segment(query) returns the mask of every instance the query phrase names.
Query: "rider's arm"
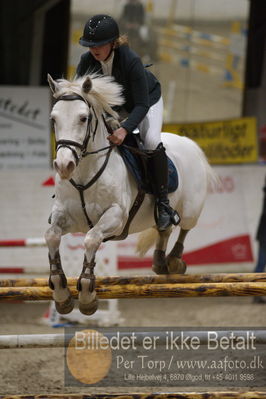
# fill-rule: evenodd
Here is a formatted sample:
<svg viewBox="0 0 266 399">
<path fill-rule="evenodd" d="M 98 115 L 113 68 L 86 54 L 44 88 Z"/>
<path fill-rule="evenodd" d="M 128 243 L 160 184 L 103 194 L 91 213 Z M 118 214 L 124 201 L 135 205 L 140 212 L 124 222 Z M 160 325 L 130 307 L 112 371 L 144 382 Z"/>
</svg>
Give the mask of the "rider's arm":
<svg viewBox="0 0 266 399">
<path fill-rule="evenodd" d="M 132 102 L 133 108 L 128 117 L 121 125 L 123 127 L 130 133 L 138 126 L 148 112 L 150 106 L 148 84 L 145 70 L 140 59 L 136 56 L 132 61 L 129 68 L 128 79 L 128 89 L 130 92 L 130 97 Z"/>
</svg>

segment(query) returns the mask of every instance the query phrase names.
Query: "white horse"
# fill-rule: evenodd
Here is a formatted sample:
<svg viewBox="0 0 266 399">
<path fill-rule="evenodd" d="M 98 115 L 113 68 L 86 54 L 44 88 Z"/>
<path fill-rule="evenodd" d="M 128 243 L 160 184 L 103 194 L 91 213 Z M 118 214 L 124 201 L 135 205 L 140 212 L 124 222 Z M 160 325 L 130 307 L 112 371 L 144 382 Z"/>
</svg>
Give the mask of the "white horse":
<svg viewBox="0 0 266 399">
<path fill-rule="evenodd" d="M 53 290 L 53 296 L 59 313 L 69 313 L 74 305 L 61 264 L 59 250 L 61 236 L 67 233 L 81 232 L 86 233 L 84 241 L 85 251 L 83 269 L 78 281 L 77 287 L 79 292 L 79 310 L 85 314 L 93 314 L 97 308 L 94 269 L 96 252 L 102 242 L 111 238 L 121 239 L 121 235 L 142 232 L 139 242 L 139 251 L 144 254 L 152 245 L 156 244 L 153 260 L 153 269 L 157 274 L 184 273 L 186 266 L 182 258 L 184 240 L 188 231 L 195 226 L 202 210 L 209 186 L 216 182 L 216 175 L 208 163 L 204 154 L 197 144 L 188 138 L 168 133 L 162 133 L 162 141 L 169 156 L 177 168 L 179 179 L 178 189 L 169 195 L 170 204 L 179 214 L 181 218 L 179 235 L 176 243 L 166 258 L 165 253 L 172 227 L 162 233 L 157 231 L 154 220 L 154 197 L 147 193 L 137 212 L 133 208 L 140 199 L 137 185 L 127 168 L 117 148 L 110 145 L 107 137 L 110 132 L 105 118 L 106 112 L 116 120 L 118 116 L 111 107 L 122 104 L 121 87 L 113 81 L 111 77 L 89 75 L 71 82 L 63 79 L 55 81 L 48 75 L 48 79 L 55 101 L 51 114 L 55 130 L 57 151 L 54 167 L 56 171 L 55 198 L 50 219 L 51 226 L 44 235 L 49 249 L 50 271 L 49 285 Z"/>
</svg>

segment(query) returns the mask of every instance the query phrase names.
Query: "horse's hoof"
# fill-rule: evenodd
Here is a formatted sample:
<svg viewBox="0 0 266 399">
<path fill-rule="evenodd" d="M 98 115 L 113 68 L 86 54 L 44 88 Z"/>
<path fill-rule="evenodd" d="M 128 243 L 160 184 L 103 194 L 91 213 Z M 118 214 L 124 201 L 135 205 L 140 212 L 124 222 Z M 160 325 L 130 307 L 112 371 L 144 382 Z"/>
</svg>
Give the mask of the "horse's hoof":
<svg viewBox="0 0 266 399">
<path fill-rule="evenodd" d="M 71 295 L 69 290 L 69 296 L 65 301 L 59 302 L 55 301 L 55 306 L 58 313 L 63 314 L 67 314 L 71 312 L 73 310 L 74 306 L 74 300 Z"/>
<path fill-rule="evenodd" d="M 98 300 L 97 298 L 95 289 L 91 292 L 90 290 L 90 286 L 91 280 L 87 278 L 81 278 L 79 282 L 79 297 L 78 295 L 79 303 L 79 308 L 80 312 L 86 315 L 91 315 L 97 311 L 98 307 Z"/>
<path fill-rule="evenodd" d="M 74 306 L 74 300 L 71 295 L 71 293 L 68 287 L 64 286 L 63 282 L 63 278 L 62 275 L 58 274 L 54 274 L 49 276 L 49 286 L 53 291 L 53 299 L 55 303 L 56 310 L 61 314 L 65 314 L 69 313 L 73 310 Z"/>
<path fill-rule="evenodd" d="M 97 311 L 98 307 L 98 300 L 96 295 L 96 291 L 92 291 L 94 292 L 88 294 L 86 300 L 87 298 L 86 302 L 82 302 L 80 299 L 80 294 L 79 297 L 79 309 L 82 314 L 87 315 L 91 315 L 95 313 Z M 82 299 L 84 299 L 83 297 Z"/>
<path fill-rule="evenodd" d="M 79 309 L 81 313 L 88 316 L 93 314 L 97 311 L 98 307 L 98 299 L 96 298 L 95 300 L 88 304 L 85 304 L 79 303 Z"/>
<path fill-rule="evenodd" d="M 155 249 L 153 255 L 153 264 L 152 268 L 153 272 L 157 274 L 157 275 L 168 274 L 169 274 L 167 263 L 166 264 L 165 252 L 161 250 Z"/>
<path fill-rule="evenodd" d="M 187 266 L 185 262 L 181 259 L 176 257 L 169 257 L 169 256 L 166 258 L 167 262 L 168 274 L 185 274 Z"/>
<path fill-rule="evenodd" d="M 162 275 L 169 274 L 168 268 L 163 265 L 153 265 L 152 267 L 152 271 L 158 275 Z"/>
</svg>

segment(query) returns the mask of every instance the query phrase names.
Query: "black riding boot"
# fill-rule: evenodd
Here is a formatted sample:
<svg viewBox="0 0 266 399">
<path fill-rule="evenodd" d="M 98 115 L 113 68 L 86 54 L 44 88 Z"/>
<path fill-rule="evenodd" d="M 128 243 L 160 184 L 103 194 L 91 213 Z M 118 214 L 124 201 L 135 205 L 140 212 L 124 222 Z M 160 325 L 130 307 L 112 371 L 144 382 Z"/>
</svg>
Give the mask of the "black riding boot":
<svg viewBox="0 0 266 399">
<path fill-rule="evenodd" d="M 157 150 L 152 151 L 149 164 L 150 166 L 150 177 L 152 182 L 153 192 L 155 196 L 155 220 L 159 231 L 164 231 L 172 224 L 176 225 L 180 222 L 180 218 L 177 212 L 171 208 L 169 204 L 168 195 L 168 163 L 166 153 L 162 143 L 160 143 L 156 149 Z"/>
</svg>

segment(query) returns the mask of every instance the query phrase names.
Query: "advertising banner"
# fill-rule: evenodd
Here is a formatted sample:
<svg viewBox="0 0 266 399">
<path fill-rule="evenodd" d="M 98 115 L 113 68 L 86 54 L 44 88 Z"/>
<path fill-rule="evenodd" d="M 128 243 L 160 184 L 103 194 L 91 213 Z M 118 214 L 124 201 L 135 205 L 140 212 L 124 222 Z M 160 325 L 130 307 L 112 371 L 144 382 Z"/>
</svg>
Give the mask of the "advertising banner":
<svg viewBox="0 0 266 399">
<path fill-rule="evenodd" d="M 266 362 L 265 339 L 265 329 L 255 329 L 251 328 L 239 330 L 231 327 L 227 330 L 218 328 L 203 328 L 199 330 L 188 328 L 171 327 L 161 328 L 151 328 L 121 327 L 123 328 L 95 329 L 73 328 L 65 333 L 65 386 L 70 387 L 94 386 L 99 387 L 164 387 L 188 387 L 195 386 L 204 388 L 215 387 L 253 387 L 265 387 L 265 370 Z"/>
<path fill-rule="evenodd" d="M 48 88 L 30 87 L 2 86 L 0 97 L 0 169 L 35 168 L 48 168 L 50 163 L 50 130 L 49 115 L 50 109 L 49 92 Z"/>
<path fill-rule="evenodd" d="M 258 158 L 257 132 L 256 123 L 256 119 L 251 117 L 246 117 L 244 118 L 220 121 L 195 123 L 175 124 L 166 124 L 163 126 L 163 130 L 188 137 L 197 142 L 201 148 L 202 148 L 211 164 L 236 164 L 257 162 Z"/>
<path fill-rule="evenodd" d="M 253 203 L 253 198 L 248 196 L 248 192 L 252 193 L 256 191 L 258 183 L 251 179 L 248 174 L 243 174 L 243 166 L 214 167 L 220 181 L 219 185 L 209 193 L 201 215 L 197 224 L 189 233 L 186 238 L 185 243 L 184 260 L 190 265 L 226 264 L 241 264 L 253 261 L 252 241 L 255 239 L 250 234 L 250 229 L 248 221 L 248 212 L 250 212 L 248 204 Z M 119 263 L 118 267 L 121 269 L 140 268 L 147 268 L 151 266 L 153 250 L 148 251 L 145 258 L 140 258 L 136 256 L 135 252 L 138 235 L 131 235 L 126 240 L 118 243 L 118 253 Z M 179 232 L 178 229 L 170 237 L 167 253 L 171 250 L 175 243 Z"/>
</svg>

